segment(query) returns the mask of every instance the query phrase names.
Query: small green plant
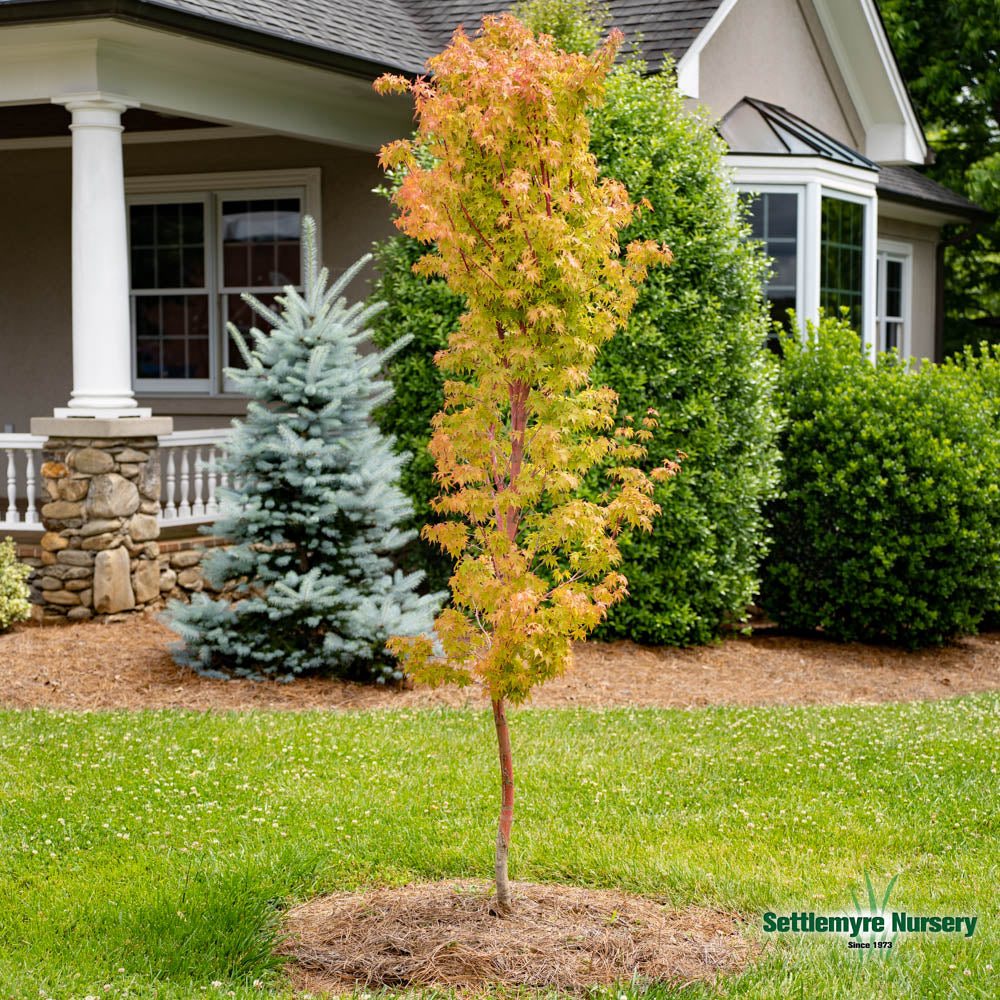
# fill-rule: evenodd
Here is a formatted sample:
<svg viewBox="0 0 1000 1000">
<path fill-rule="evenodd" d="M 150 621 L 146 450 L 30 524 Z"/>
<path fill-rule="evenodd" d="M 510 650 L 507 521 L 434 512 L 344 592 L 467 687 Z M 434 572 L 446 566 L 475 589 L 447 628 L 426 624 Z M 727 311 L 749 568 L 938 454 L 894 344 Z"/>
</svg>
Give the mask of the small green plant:
<svg viewBox="0 0 1000 1000">
<path fill-rule="evenodd" d="M 31 568 L 17 560 L 16 547 L 12 539 L 8 536 L 0 545 L 0 630 L 5 630 L 15 623 L 27 619 L 30 614 L 29 588 L 26 582 L 31 573 Z"/>
</svg>

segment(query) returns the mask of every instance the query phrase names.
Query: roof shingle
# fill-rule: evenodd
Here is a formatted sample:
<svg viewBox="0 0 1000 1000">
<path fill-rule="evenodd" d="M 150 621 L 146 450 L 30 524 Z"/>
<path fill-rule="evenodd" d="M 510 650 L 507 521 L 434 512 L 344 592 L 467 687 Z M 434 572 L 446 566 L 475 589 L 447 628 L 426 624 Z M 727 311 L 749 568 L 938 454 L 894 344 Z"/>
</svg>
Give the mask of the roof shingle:
<svg viewBox="0 0 1000 1000">
<path fill-rule="evenodd" d="M 508 9 L 512 0 L 140 0 L 130 6 L 157 11 L 177 11 L 326 52 L 335 53 L 383 67 L 415 74 L 423 72 L 428 58 L 443 49 L 459 23 L 472 32 L 484 15 Z M 612 22 L 625 33 L 627 50 L 637 41 L 651 68 L 659 68 L 665 55 L 679 60 L 718 8 L 722 0 L 610 0 Z M 6 9 L 10 18 L 29 9 L 33 18 L 43 19 L 68 5 L 47 0 L 0 0 L 0 20 Z M 85 16 L 94 16 L 90 9 L 101 4 L 88 3 L 78 11 Z M 107 0 L 109 10 L 115 7 L 115 0 Z"/>
<path fill-rule="evenodd" d="M 881 165 L 877 187 L 878 197 L 890 201 L 899 201 L 916 204 L 939 210 L 950 209 L 956 214 L 973 217 L 991 216 L 990 212 L 960 194 L 905 166 Z"/>
</svg>

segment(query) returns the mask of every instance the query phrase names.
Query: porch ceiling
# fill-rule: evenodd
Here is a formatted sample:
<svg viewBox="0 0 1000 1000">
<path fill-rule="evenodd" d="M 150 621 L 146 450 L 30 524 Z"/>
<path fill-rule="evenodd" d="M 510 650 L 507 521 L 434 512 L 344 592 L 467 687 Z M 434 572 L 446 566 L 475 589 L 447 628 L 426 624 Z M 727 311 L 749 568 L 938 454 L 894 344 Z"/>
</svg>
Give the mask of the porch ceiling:
<svg viewBox="0 0 1000 1000">
<path fill-rule="evenodd" d="M 0 105 L 0 140 L 64 137 L 68 143 L 71 114 L 64 106 L 51 104 Z M 154 132 L 213 127 L 214 123 L 138 108 L 130 108 L 121 116 L 125 133 Z"/>
<path fill-rule="evenodd" d="M 91 20 L 0 28 L 0 104 L 38 104 L 60 95 L 100 91 L 120 95 L 138 103 L 144 112 L 152 111 L 205 123 L 242 126 L 366 150 L 376 150 L 383 142 L 406 134 L 412 127 L 410 106 L 404 98 L 386 99 L 373 94 L 370 82 L 341 73 L 160 30 L 109 20 Z"/>
</svg>

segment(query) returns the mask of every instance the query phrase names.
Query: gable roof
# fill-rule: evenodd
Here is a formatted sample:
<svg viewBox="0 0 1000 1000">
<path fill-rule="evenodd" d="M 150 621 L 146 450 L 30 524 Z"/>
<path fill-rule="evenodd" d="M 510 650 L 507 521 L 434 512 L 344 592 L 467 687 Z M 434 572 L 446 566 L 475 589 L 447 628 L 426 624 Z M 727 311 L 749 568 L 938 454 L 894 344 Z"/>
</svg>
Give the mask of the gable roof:
<svg viewBox="0 0 1000 1000">
<path fill-rule="evenodd" d="M 362 75 L 374 75 L 387 68 L 415 75 L 424 72 L 426 60 L 443 48 L 459 23 L 472 31 L 484 15 L 510 8 L 510 0 L 265 0 L 0 0 L 0 24 L 110 17 L 167 26 L 262 50 L 318 62 L 332 62 Z M 667 54 L 679 61 L 724 0 L 611 0 L 612 23 L 625 33 L 627 47 L 640 38 L 642 53 L 652 67 L 658 68 Z"/>
</svg>

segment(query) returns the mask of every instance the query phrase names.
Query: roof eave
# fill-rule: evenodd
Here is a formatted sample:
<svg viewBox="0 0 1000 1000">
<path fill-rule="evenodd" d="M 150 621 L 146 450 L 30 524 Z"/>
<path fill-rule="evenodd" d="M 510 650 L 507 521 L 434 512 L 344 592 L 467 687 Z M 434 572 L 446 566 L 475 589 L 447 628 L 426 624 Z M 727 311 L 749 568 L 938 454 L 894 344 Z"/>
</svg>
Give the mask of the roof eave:
<svg viewBox="0 0 1000 1000">
<path fill-rule="evenodd" d="M 924 209 L 946 215 L 958 216 L 971 220 L 985 221 L 993 218 L 993 213 L 986 209 L 973 205 L 966 206 L 938 200 L 877 188 L 877 194 L 880 202 L 888 201 Z"/>
<path fill-rule="evenodd" d="M 388 64 L 347 53 L 308 44 L 286 36 L 256 30 L 227 20 L 185 11 L 149 0 L 14 0 L 0 4 L 0 26 L 108 19 L 163 29 L 364 79 L 372 80 L 385 72 L 400 73 L 412 77 L 419 74 L 413 67 Z"/>
</svg>

